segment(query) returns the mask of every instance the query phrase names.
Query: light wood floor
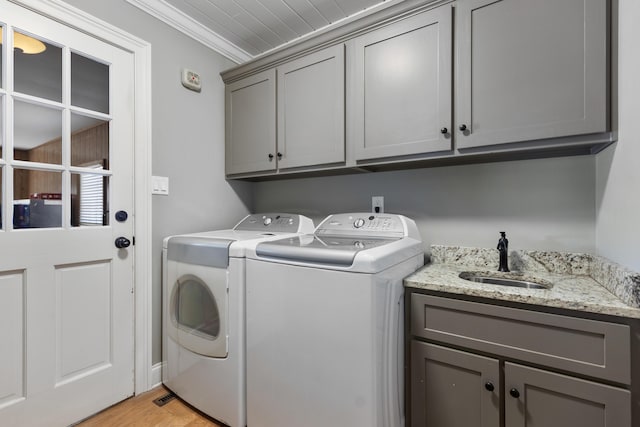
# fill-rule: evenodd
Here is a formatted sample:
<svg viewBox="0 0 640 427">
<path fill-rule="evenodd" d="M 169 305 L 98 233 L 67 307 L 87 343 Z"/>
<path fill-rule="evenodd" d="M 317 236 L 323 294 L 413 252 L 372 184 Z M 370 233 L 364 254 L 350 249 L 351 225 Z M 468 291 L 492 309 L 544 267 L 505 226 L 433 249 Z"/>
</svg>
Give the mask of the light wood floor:
<svg viewBox="0 0 640 427">
<path fill-rule="evenodd" d="M 223 427 L 177 398 L 172 400 L 160 408 L 152 401 L 169 393 L 166 388 L 160 386 L 150 391 L 129 399 L 103 411 L 96 415 L 78 424 L 79 427 L 192 427 L 198 426 L 217 427 Z"/>
</svg>

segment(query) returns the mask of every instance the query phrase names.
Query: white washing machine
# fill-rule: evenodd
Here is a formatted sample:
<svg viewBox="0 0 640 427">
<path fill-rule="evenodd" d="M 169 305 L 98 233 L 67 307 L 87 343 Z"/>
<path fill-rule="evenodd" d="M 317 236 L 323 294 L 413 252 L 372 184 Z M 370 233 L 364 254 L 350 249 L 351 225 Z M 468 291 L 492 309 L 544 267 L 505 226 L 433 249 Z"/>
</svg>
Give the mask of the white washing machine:
<svg viewBox="0 0 640 427">
<path fill-rule="evenodd" d="M 261 243 L 247 253 L 247 419 L 249 427 L 398 427 L 404 425 L 403 394 L 403 279 L 423 265 L 423 251 L 421 239 L 414 221 L 400 215 L 355 213 L 330 215 L 318 226 L 313 235 L 298 236 Z"/>
<path fill-rule="evenodd" d="M 246 427 L 245 338 L 245 252 L 260 242 L 313 231 L 313 222 L 308 218 L 298 214 L 250 214 L 232 229 L 168 237 L 163 242 L 163 383 L 182 399 L 212 417 L 232 427 Z"/>
</svg>

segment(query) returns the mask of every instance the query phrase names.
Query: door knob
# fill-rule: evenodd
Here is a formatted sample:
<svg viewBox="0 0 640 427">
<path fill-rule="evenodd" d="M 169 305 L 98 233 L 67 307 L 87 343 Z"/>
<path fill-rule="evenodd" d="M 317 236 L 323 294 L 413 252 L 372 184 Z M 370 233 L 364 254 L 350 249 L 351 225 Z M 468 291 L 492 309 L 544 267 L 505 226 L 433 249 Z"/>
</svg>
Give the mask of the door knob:
<svg viewBox="0 0 640 427">
<path fill-rule="evenodd" d="M 486 390 L 491 392 L 494 391 L 495 388 L 492 382 L 489 382 L 485 383 L 485 388 Z"/>
<path fill-rule="evenodd" d="M 120 249 L 129 247 L 131 243 L 130 240 L 124 237 L 117 237 L 115 241 L 115 246 Z"/>
<path fill-rule="evenodd" d="M 269 161 L 272 161 L 274 157 L 275 156 L 271 153 L 269 153 L 268 156 Z"/>
<path fill-rule="evenodd" d="M 514 398 L 518 398 L 520 397 L 520 393 L 519 392 L 516 388 L 511 388 L 509 392 L 512 397 Z"/>
<path fill-rule="evenodd" d="M 440 132 L 443 134 L 447 134 L 448 133 L 448 129 L 446 127 L 442 127 L 444 128 L 441 128 Z"/>
<path fill-rule="evenodd" d="M 466 124 L 462 124 L 459 126 L 459 130 L 463 132 L 467 130 L 467 128 Z"/>
<path fill-rule="evenodd" d="M 277 155 L 278 159 L 282 159 L 283 155 L 281 152 L 278 152 Z"/>
</svg>

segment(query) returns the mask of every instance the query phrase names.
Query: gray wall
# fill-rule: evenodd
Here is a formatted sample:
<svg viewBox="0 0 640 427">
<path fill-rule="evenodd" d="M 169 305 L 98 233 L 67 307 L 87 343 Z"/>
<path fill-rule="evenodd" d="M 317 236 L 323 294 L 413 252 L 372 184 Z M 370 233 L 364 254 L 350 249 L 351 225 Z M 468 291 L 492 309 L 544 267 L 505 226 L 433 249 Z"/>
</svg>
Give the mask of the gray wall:
<svg viewBox="0 0 640 427">
<path fill-rule="evenodd" d="M 66 0 L 71 4 L 150 43 L 152 47 L 152 166 L 154 175 L 168 176 L 170 180 L 170 196 L 153 196 L 153 363 L 161 362 L 161 257 L 162 239 L 168 235 L 231 227 L 251 209 L 251 186 L 246 183 L 227 183 L 224 178 L 224 85 L 218 73 L 232 66 L 232 62 L 122 0 Z M 180 82 L 180 71 L 185 66 L 200 73 L 202 80 L 202 93 L 196 93 L 183 88 Z"/>
<path fill-rule="evenodd" d="M 597 156 L 597 217 L 596 230 L 597 252 L 604 256 L 636 271 L 640 271 L 640 135 L 638 131 L 638 122 L 640 118 L 640 61 L 637 42 L 640 38 L 640 30 L 637 24 L 637 18 L 640 14 L 640 1 L 619 1 L 618 71 L 617 75 L 618 91 L 618 121 L 619 137 L 617 143 Z"/>
<path fill-rule="evenodd" d="M 495 247 L 501 231 L 506 231 L 512 249 L 543 249 L 594 253 L 595 249 L 595 160 L 593 156 L 507 162 L 354 175 L 265 182 L 255 184 L 255 210 L 260 211 L 290 211 L 303 213 L 317 220 L 332 212 L 371 211 L 371 195 L 385 196 L 385 211 L 403 214 L 417 220 L 427 251 L 430 244 L 446 244 L 479 247 Z"/>
</svg>

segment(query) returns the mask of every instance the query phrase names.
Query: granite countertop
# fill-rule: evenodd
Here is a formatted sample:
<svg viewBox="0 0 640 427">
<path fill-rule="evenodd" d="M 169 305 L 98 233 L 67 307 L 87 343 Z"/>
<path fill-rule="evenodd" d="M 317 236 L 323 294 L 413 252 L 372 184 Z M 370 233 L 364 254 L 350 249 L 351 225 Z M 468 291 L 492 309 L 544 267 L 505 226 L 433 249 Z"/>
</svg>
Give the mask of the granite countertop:
<svg viewBox="0 0 640 427">
<path fill-rule="evenodd" d="M 626 269 L 601 257 L 586 254 L 534 251 L 515 251 L 510 253 L 510 264 L 511 273 L 497 273 L 498 261 L 497 250 L 490 249 L 436 246 L 431 248 L 431 262 L 404 280 L 405 287 L 429 290 L 566 309 L 631 318 L 640 318 L 640 274 Z M 548 282 L 552 285 L 550 289 L 532 289 L 472 282 L 458 277 L 462 271 L 487 272 L 494 276 L 524 280 Z"/>
</svg>

